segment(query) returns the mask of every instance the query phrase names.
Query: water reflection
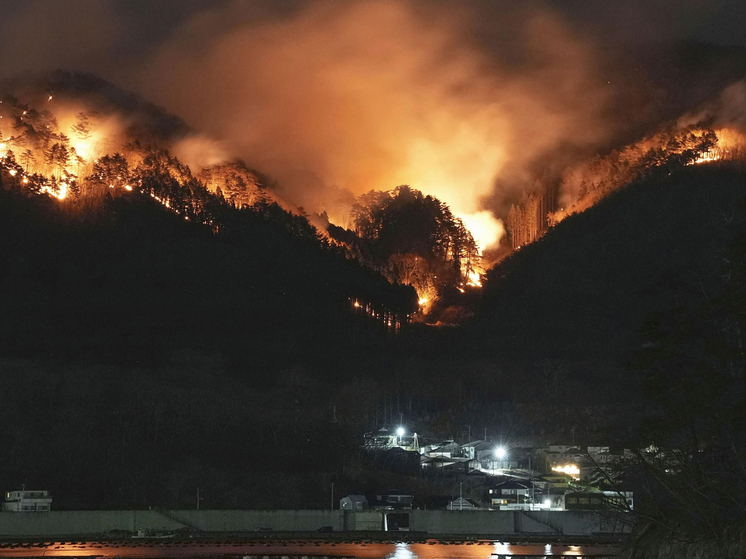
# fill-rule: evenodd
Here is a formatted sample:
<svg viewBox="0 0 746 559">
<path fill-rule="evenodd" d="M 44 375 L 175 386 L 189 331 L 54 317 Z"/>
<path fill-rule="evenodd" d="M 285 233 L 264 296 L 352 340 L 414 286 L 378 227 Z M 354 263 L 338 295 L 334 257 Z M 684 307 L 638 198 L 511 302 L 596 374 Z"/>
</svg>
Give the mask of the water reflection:
<svg viewBox="0 0 746 559">
<path fill-rule="evenodd" d="M 581 546 L 556 543 L 511 543 L 488 540 L 447 541 L 430 539 L 413 543 L 397 542 L 380 542 L 368 540 L 268 540 L 262 541 L 228 540 L 205 540 L 187 541 L 160 540 L 146 541 L 86 541 L 49 542 L 33 544 L 11 543 L 0 545 L 0 558 L 9 557 L 16 559 L 46 557 L 95 557 L 103 559 L 147 558 L 180 559 L 192 559 L 199 557 L 206 559 L 220 559 L 229 556 L 250 559 L 509 559 L 513 557 L 612 557 L 619 552 L 619 546 L 614 544 L 585 544 Z"/>
<path fill-rule="evenodd" d="M 395 544 L 396 546 L 394 553 L 388 555 L 386 559 L 417 559 L 417 557 L 412 551 L 409 544 L 401 542 Z"/>
</svg>

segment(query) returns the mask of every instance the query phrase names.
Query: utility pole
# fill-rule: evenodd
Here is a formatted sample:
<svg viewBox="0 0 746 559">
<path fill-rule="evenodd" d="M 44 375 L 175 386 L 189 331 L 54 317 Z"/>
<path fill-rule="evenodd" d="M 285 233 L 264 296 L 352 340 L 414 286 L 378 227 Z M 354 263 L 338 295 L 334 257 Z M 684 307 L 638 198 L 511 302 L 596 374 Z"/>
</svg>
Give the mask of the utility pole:
<svg viewBox="0 0 746 559">
<path fill-rule="evenodd" d="M 531 467 L 531 453 L 529 453 L 528 458 L 529 481 L 531 484 L 531 510 L 535 510 L 535 494 L 533 477 Z"/>
<path fill-rule="evenodd" d="M 197 510 L 200 510 L 200 499 L 201 501 L 200 493 L 200 489 L 198 486 L 197 491 L 197 507 L 196 505 Z"/>
<path fill-rule="evenodd" d="M 334 510 L 334 484 L 332 481 L 331 486 L 331 510 Z"/>
<path fill-rule="evenodd" d="M 459 510 L 463 510 L 463 484 L 461 481 L 460 486 L 460 491 L 459 506 L 460 506 Z"/>
</svg>

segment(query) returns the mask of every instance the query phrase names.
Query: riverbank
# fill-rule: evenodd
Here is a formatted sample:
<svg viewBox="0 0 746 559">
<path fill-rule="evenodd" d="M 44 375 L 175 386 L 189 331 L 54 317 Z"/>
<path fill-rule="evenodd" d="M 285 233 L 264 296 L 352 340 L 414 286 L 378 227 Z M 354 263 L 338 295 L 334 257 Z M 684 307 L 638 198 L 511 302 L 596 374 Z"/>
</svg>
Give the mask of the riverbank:
<svg viewBox="0 0 746 559">
<path fill-rule="evenodd" d="M 630 517 L 624 513 L 585 511 L 472 511 L 420 510 L 389 512 L 381 511 L 301 510 L 172 510 L 151 509 L 124 511 L 58 511 L 27 513 L 0 513 L 0 538 L 41 538 L 127 534 L 182 533 L 190 535 L 229 534 L 261 534 L 264 538 L 274 533 L 283 536 L 314 533 L 318 536 L 335 537 L 339 534 L 360 535 L 384 535 L 397 539 L 417 534 L 416 538 L 429 537 L 479 538 L 508 539 L 518 537 L 537 537 L 549 541 L 571 537 L 598 539 L 623 537 L 631 531 Z"/>
</svg>

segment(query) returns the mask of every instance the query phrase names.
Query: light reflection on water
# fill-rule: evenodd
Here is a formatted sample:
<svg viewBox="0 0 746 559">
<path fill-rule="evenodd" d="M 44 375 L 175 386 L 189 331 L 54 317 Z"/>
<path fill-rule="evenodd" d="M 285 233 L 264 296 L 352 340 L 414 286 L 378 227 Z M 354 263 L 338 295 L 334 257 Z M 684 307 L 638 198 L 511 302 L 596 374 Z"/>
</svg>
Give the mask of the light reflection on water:
<svg viewBox="0 0 746 559">
<path fill-rule="evenodd" d="M 590 545 L 583 546 L 559 544 L 524 543 L 520 544 L 501 542 L 495 542 L 490 545 L 482 545 L 489 542 L 482 542 L 450 544 L 439 543 L 435 545 L 419 544 L 399 543 L 395 544 L 395 550 L 383 559 L 497 559 L 526 556 L 589 557 L 613 557 L 618 551 L 616 546 Z"/>
<path fill-rule="evenodd" d="M 157 559 L 213 559 L 229 557 L 251 559 L 489 559 L 506 559 L 523 556 L 544 557 L 612 557 L 618 553 L 618 545 L 586 544 L 581 546 L 556 543 L 509 543 L 486 540 L 450 542 L 439 540 L 428 540 L 415 543 L 394 542 L 321 540 L 288 540 L 244 541 L 237 540 L 145 541 L 124 541 L 111 542 L 49 542 L 34 545 L 17 543 L 0 545 L 0 559 L 7 557 L 32 559 L 42 556 L 51 557 L 96 557 L 102 559 Z"/>
<path fill-rule="evenodd" d="M 386 556 L 386 559 L 417 559 L 416 555 L 412 551 L 409 544 L 401 542 L 396 544 L 396 549 L 393 553 Z"/>
</svg>

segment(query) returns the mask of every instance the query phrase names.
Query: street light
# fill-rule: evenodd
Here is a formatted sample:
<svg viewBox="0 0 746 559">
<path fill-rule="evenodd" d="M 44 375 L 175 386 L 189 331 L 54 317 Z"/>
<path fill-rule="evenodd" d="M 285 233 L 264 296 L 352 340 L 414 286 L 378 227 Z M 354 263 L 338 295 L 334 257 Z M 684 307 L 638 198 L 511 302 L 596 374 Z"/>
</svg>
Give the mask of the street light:
<svg viewBox="0 0 746 559">
<path fill-rule="evenodd" d="M 396 429 L 397 441 L 397 445 L 400 446 L 402 445 L 402 439 L 405 434 L 405 429 L 401 426 Z"/>
<path fill-rule="evenodd" d="M 494 453 L 495 457 L 500 461 L 500 468 L 498 469 L 503 469 L 503 463 L 502 463 L 504 459 L 507 455 L 507 451 L 506 450 L 503 446 L 500 446 L 495 448 Z M 493 476 L 494 474 L 494 467 L 493 469 Z"/>
</svg>

